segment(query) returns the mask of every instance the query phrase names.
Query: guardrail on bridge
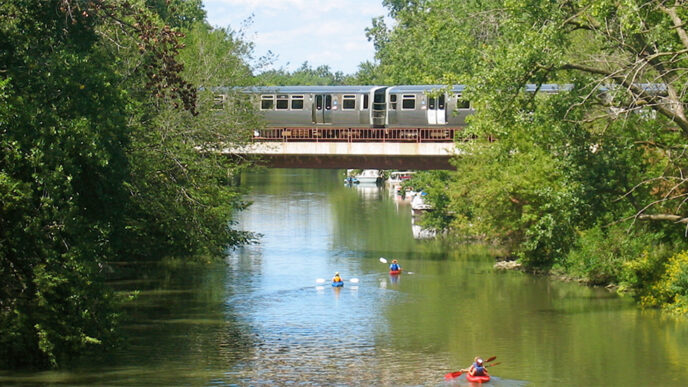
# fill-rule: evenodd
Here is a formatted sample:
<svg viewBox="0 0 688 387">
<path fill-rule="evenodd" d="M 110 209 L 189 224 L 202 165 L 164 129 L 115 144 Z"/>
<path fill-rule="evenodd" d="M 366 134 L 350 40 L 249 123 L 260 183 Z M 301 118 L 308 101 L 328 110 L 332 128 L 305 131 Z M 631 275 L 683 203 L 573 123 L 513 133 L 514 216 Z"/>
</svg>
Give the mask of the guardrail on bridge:
<svg viewBox="0 0 688 387">
<path fill-rule="evenodd" d="M 461 129 L 457 128 L 361 128 L 331 127 L 285 127 L 255 130 L 253 140 L 271 142 L 279 141 L 286 142 L 453 142 L 456 135 Z"/>
</svg>

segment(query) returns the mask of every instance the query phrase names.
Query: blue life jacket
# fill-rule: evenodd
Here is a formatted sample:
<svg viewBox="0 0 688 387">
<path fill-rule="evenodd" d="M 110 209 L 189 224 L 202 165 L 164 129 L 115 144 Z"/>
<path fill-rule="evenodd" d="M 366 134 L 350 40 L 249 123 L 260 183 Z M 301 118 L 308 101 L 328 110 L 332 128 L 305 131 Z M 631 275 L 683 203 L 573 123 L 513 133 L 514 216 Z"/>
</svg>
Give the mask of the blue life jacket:
<svg viewBox="0 0 688 387">
<path fill-rule="evenodd" d="M 485 367 L 483 366 L 481 366 L 474 362 L 473 365 L 475 371 L 475 375 L 483 375 L 485 372 Z"/>
<path fill-rule="evenodd" d="M 396 271 L 400 269 L 399 265 L 396 263 L 392 263 L 390 266 L 390 270 Z"/>
</svg>

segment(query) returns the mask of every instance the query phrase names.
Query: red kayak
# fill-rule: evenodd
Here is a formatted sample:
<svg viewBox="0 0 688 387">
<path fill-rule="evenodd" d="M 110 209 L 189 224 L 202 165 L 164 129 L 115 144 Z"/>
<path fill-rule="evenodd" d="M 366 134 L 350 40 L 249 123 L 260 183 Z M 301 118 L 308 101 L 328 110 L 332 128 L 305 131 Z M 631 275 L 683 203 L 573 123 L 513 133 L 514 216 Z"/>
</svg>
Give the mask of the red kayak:
<svg viewBox="0 0 688 387">
<path fill-rule="evenodd" d="M 466 379 L 470 382 L 481 383 L 485 383 L 490 381 L 490 377 L 488 373 L 485 371 L 483 375 L 479 375 L 471 376 L 470 374 L 466 374 Z"/>
<path fill-rule="evenodd" d="M 398 270 L 390 270 L 389 273 L 391 275 L 397 275 L 401 274 L 402 270 L 400 269 Z"/>
<path fill-rule="evenodd" d="M 484 383 L 489 382 L 490 378 L 489 373 L 488 375 L 485 371 L 484 375 L 480 375 L 472 376 L 467 373 L 466 374 L 466 378 L 469 382 L 478 383 Z M 457 378 L 463 374 L 464 374 L 464 372 L 458 371 L 457 372 L 453 372 L 445 374 L 445 379 L 447 380 L 451 380 Z"/>
</svg>

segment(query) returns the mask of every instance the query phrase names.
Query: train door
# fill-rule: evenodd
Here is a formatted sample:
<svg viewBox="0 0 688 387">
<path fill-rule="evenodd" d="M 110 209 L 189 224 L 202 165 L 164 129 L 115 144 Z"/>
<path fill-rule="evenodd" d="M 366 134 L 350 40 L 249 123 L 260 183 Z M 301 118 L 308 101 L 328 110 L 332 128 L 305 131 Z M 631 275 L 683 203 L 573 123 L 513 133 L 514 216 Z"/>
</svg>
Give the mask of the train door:
<svg viewBox="0 0 688 387">
<path fill-rule="evenodd" d="M 372 121 L 373 127 L 379 128 L 385 126 L 387 117 L 386 112 L 387 111 L 385 94 L 386 96 L 386 88 L 375 89 L 374 93 L 372 107 Z"/>
<path fill-rule="evenodd" d="M 446 98 L 444 94 L 437 97 L 429 96 L 428 95 L 427 117 L 427 121 L 429 125 L 443 125 L 447 123 L 446 108 Z"/>
<path fill-rule="evenodd" d="M 313 123 L 318 124 L 332 124 L 332 103 L 333 99 L 332 95 L 328 94 L 319 94 L 314 96 L 315 100 L 313 105 L 312 116 Z"/>
</svg>

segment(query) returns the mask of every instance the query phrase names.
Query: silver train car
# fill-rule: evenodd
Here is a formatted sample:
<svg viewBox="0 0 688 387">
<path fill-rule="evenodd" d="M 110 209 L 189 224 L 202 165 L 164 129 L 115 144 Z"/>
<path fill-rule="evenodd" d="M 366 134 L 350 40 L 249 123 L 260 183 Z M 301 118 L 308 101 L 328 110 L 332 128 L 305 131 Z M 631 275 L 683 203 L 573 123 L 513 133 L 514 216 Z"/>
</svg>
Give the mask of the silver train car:
<svg viewBox="0 0 688 387">
<path fill-rule="evenodd" d="M 461 98 L 463 86 L 459 85 L 455 86 L 448 92 L 442 92 L 447 87 L 439 85 L 411 85 L 404 86 L 259 86 L 240 89 L 242 93 L 250 95 L 267 123 L 267 127 L 334 128 L 444 128 L 449 127 L 456 128 L 465 126 L 465 118 L 473 112 L 469 102 Z"/>
</svg>

